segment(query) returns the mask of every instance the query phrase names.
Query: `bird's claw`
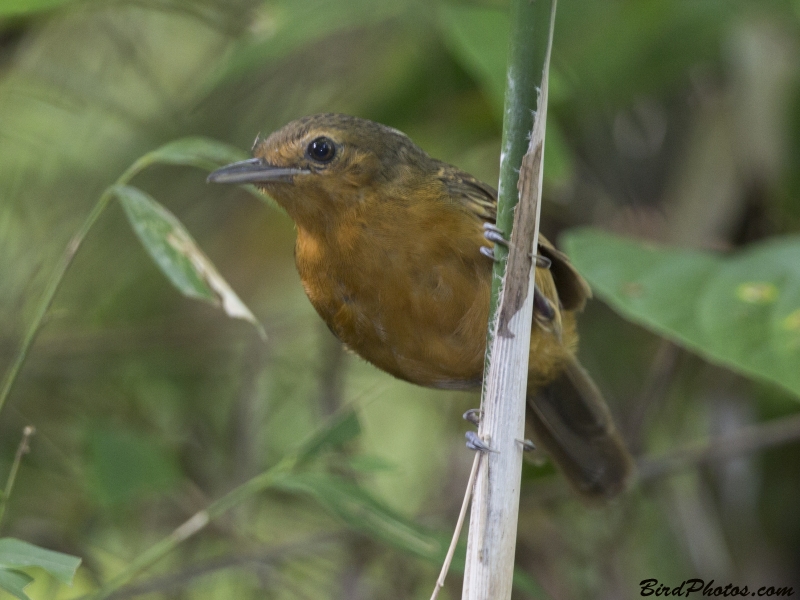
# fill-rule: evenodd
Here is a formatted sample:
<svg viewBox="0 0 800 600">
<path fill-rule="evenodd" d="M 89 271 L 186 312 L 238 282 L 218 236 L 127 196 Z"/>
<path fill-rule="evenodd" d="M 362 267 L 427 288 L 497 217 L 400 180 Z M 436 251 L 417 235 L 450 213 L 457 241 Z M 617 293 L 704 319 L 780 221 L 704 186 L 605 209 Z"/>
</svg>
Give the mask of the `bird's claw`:
<svg viewBox="0 0 800 600">
<path fill-rule="evenodd" d="M 534 255 L 534 259 L 537 267 L 549 270 L 553 262 L 548 258 L 544 256 L 536 254 L 538 255 Z"/>
<path fill-rule="evenodd" d="M 478 408 L 474 408 L 466 411 L 462 416 L 463 419 L 477 426 L 479 426 L 482 414 L 482 410 Z"/>
<path fill-rule="evenodd" d="M 485 222 L 483 225 L 484 232 L 483 234 L 486 239 L 496 244 L 499 244 L 508 248 L 509 242 L 505 237 L 502 231 L 493 223 Z"/>
<path fill-rule="evenodd" d="M 484 237 L 489 241 L 507 248 L 509 244 L 501 230 L 494 224 L 489 222 L 488 222 L 483 223 Z M 485 246 L 481 246 L 479 250 L 483 255 L 495 261 L 498 260 L 492 247 Z"/>
<path fill-rule="evenodd" d="M 522 440 L 517 440 L 517 442 L 521 444 L 523 452 L 530 452 L 535 450 L 536 448 L 535 444 L 530 439 L 526 439 Z"/>
<path fill-rule="evenodd" d="M 550 269 L 552 262 L 549 258 L 541 255 L 535 255 L 536 267 L 546 269 Z M 484 245 L 479 248 L 480 253 L 489 258 L 493 260 L 496 260 L 495 254 L 493 249 Z"/>
<path fill-rule="evenodd" d="M 548 298 L 544 296 L 537 286 L 534 287 L 533 312 L 533 317 L 536 323 L 543 329 L 551 333 L 561 342 L 562 330 L 561 319 L 556 308 Z"/>
<path fill-rule="evenodd" d="M 508 248 L 510 243 L 506 238 L 502 231 L 494 224 L 486 221 L 483 225 L 484 232 L 483 235 L 487 240 Z M 534 259 L 537 267 L 546 269 L 550 269 L 552 262 L 549 258 L 537 254 L 532 256 Z M 479 251 L 489 258 L 496 260 L 493 248 L 485 246 L 481 246 Z"/>
<path fill-rule="evenodd" d="M 472 431 L 468 431 L 465 435 L 467 448 L 468 448 L 474 451 L 487 452 L 492 452 L 496 453 L 498 451 L 492 449 L 481 440 L 477 433 Z"/>
<path fill-rule="evenodd" d="M 533 308 L 537 316 L 537 320 L 543 320 L 546 322 L 552 322 L 556 317 L 556 312 L 555 308 L 548 298 L 544 296 L 536 285 L 534 288 L 534 303 Z"/>
</svg>

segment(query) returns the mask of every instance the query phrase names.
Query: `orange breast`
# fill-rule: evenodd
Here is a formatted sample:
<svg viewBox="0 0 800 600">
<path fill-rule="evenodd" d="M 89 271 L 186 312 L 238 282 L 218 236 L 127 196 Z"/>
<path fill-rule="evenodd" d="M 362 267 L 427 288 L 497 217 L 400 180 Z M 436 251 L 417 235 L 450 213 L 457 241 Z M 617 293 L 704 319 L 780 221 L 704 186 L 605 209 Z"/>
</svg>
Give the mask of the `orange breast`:
<svg viewBox="0 0 800 600">
<path fill-rule="evenodd" d="M 337 226 L 313 235 L 299 227 L 296 251 L 297 267 L 309 299 L 335 335 L 351 349 L 369 362 L 399 378 L 428 387 L 463 389 L 480 386 L 483 371 L 492 263 L 478 251 L 486 243 L 479 220 L 456 207 L 435 203 L 408 203 L 400 201 L 355 209 Z M 544 361 L 537 361 L 537 367 L 547 379 L 563 359 L 564 350 L 551 334 L 534 329 L 531 347 Z M 550 277 L 548 294 L 556 294 Z M 571 318 L 567 332 L 574 337 Z M 537 273 L 537 280 L 550 273 Z"/>
</svg>

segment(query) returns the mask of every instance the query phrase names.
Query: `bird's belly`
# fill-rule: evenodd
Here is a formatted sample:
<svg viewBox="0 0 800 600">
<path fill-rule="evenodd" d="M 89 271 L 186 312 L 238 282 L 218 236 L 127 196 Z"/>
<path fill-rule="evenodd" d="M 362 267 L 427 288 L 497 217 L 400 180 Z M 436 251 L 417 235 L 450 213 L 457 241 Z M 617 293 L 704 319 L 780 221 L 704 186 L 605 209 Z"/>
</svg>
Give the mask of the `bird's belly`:
<svg viewBox="0 0 800 600">
<path fill-rule="evenodd" d="M 337 273 L 337 269 L 314 270 L 315 276 L 302 278 L 311 302 L 336 336 L 353 351 L 376 366 L 399 378 L 424 386 L 449 389 L 469 389 L 479 386 L 482 379 L 489 300 L 489 275 L 467 269 L 452 270 L 452 265 L 440 264 L 380 273 L 362 272 L 361 277 L 353 277 L 354 269 L 346 269 L 344 273 Z"/>
</svg>

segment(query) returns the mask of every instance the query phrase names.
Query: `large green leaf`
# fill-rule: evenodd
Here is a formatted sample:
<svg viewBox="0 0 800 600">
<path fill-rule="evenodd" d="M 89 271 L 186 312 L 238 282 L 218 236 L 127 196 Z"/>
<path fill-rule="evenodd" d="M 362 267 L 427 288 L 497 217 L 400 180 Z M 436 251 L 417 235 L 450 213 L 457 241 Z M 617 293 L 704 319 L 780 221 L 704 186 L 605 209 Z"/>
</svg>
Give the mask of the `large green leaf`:
<svg viewBox="0 0 800 600">
<path fill-rule="evenodd" d="M 131 224 L 142 243 L 162 271 L 179 291 L 187 296 L 203 300 L 223 309 L 229 316 L 246 320 L 253 324 L 264 337 L 263 328 L 252 313 L 237 296 L 176 217 L 142 190 L 129 186 L 118 185 L 112 188 L 113 192 L 120 200 Z"/>
<path fill-rule="evenodd" d="M 76 571 L 81 562 L 80 558 L 54 551 L 45 549 L 14 538 L 1 538 L 0 543 L 0 569 L 15 569 L 33 567 L 40 567 L 64 583 L 71 584 Z"/>
<path fill-rule="evenodd" d="M 671 339 L 713 361 L 754 377 L 773 382 L 800 396 L 800 236 L 773 239 L 728 256 L 698 251 L 660 247 L 619 237 L 591 229 L 569 231 L 562 239 L 564 247 L 574 264 L 588 280 L 599 296 L 625 317 Z"/>
</svg>

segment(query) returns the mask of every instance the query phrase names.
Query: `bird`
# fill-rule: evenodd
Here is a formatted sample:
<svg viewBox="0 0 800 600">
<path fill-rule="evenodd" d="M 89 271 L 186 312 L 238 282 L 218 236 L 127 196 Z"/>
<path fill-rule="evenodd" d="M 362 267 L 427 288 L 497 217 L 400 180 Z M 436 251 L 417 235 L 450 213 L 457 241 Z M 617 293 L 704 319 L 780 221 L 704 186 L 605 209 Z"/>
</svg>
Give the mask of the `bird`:
<svg viewBox="0 0 800 600">
<path fill-rule="evenodd" d="M 494 244 L 506 243 L 496 224 L 497 190 L 456 167 L 431 157 L 400 130 L 362 118 L 330 112 L 296 119 L 265 138 L 256 137 L 251 158 L 222 167 L 209 174 L 208 182 L 235 184 L 251 183 L 279 204 L 296 225 L 295 264 L 308 299 L 335 336 L 351 351 L 396 378 L 430 388 L 461 390 L 480 388 L 483 378 L 490 299 Z M 535 276 L 534 316 L 531 334 L 525 429 L 559 467 L 576 493 L 589 500 L 607 500 L 625 490 L 634 465 L 598 388 L 576 358 L 577 343 L 576 316 L 591 296 L 591 289 L 566 256 L 540 234 Z"/>
</svg>

